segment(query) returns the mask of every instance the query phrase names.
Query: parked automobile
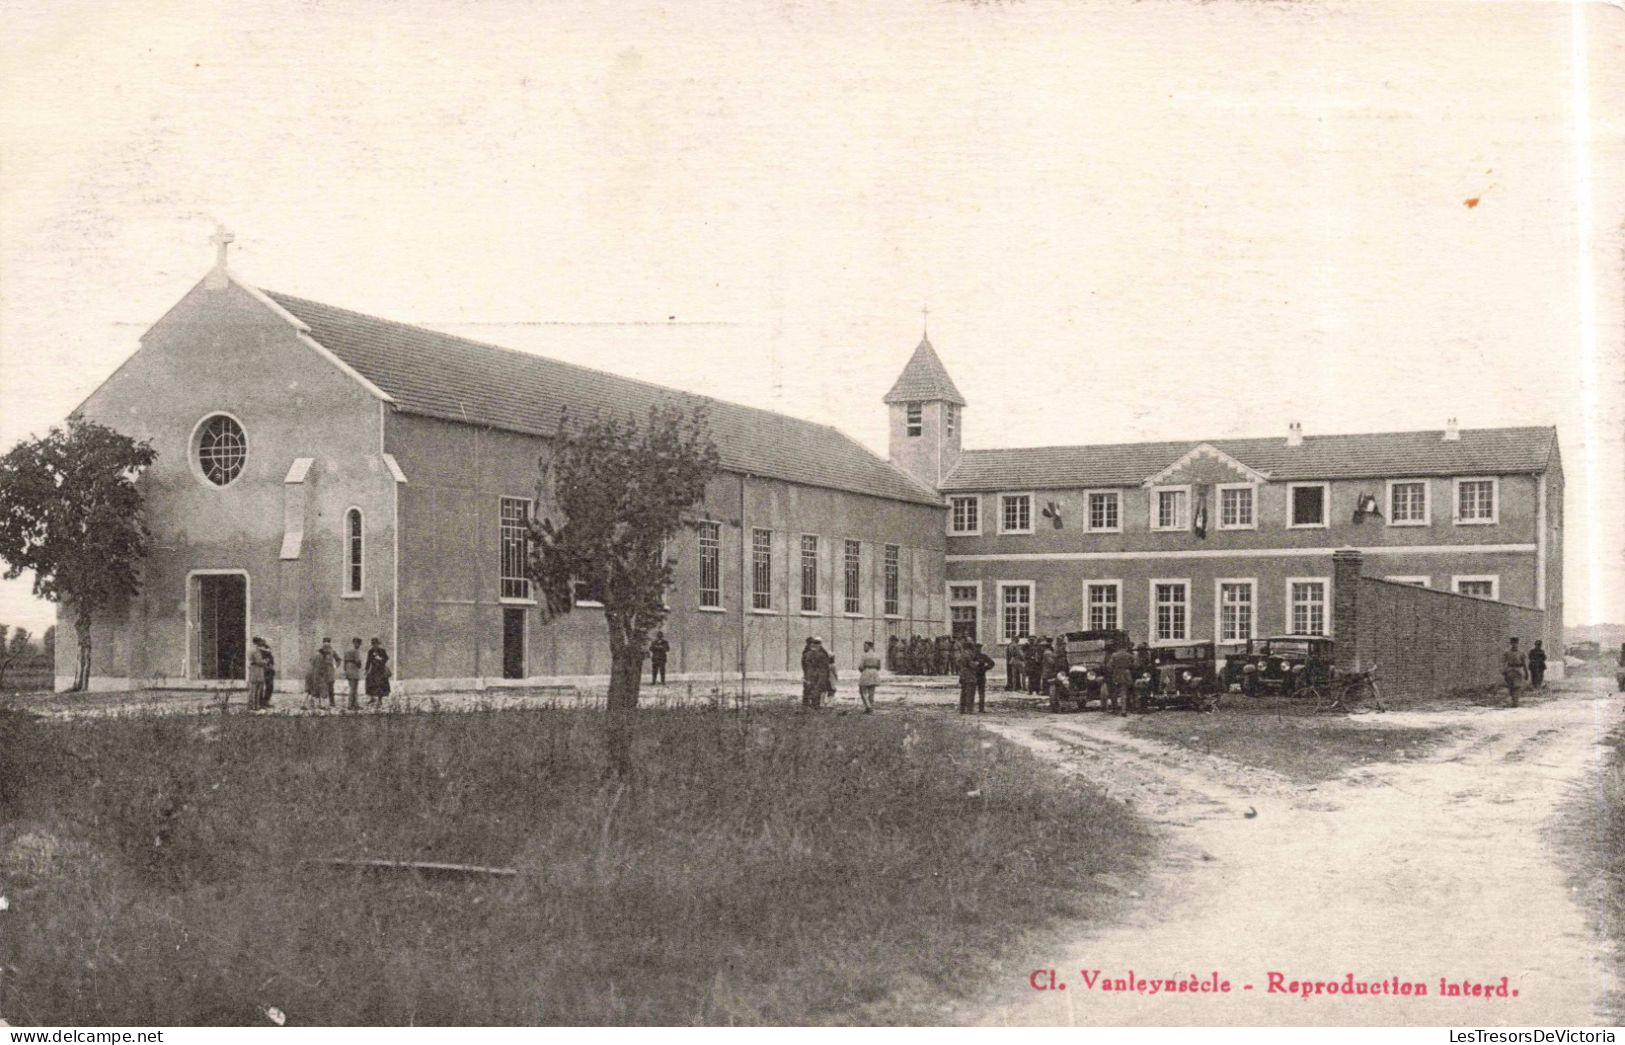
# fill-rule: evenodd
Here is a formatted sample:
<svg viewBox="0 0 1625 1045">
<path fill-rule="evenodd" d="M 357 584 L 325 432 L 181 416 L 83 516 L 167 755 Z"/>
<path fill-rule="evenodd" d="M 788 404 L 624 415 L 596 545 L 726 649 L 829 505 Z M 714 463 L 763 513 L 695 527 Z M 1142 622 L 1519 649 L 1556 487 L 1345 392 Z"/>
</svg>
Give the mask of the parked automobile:
<svg viewBox="0 0 1625 1045">
<path fill-rule="evenodd" d="M 1110 695 L 1105 667 L 1106 657 L 1119 649 L 1133 649 L 1128 634 L 1119 630 L 1097 630 L 1067 633 L 1064 637 L 1068 666 L 1065 680 L 1051 679 L 1047 687 L 1052 711 L 1084 710 L 1092 700 L 1104 707 Z"/>
<path fill-rule="evenodd" d="M 1212 710 L 1218 706 L 1225 686 L 1217 671 L 1215 642 L 1205 641 L 1174 646 L 1157 647 L 1152 651 L 1154 666 L 1154 684 L 1151 693 L 1142 697 L 1142 711 L 1158 708 L 1181 708 L 1201 711 Z"/>
<path fill-rule="evenodd" d="M 1230 655 L 1224 668 L 1223 679 L 1225 687 L 1254 696 L 1269 693 L 1291 695 L 1308 685 L 1324 683 L 1331 678 L 1333 662 L 1333 639 L 1320 636 L 1285 635 L 1247 641 L 1245 652 Z"/>
</svg>

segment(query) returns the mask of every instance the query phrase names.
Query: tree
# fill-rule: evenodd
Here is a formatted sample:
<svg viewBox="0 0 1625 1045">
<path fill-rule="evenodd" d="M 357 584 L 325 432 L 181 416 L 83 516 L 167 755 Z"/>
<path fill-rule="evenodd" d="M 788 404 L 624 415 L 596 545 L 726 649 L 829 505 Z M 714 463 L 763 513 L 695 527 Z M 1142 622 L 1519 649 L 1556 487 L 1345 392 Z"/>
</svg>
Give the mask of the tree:
<svg viewBox="0 0 1625 1045">
<path fill-rule="evenodd" d="M 53 624 L 46 629 L 41 638 L 41 647 L 43 659 L 48 666 L 54 666 L 55 660 L 55 642 L 56 628 Z"/>
<path fill-rule="evenodd" d="M 44 437 L 20 442 L 0 459 L 0 560 L 5 560 L 7 580 L 32 570 L 34 595 L 71 608 L 78 636 L 78 667 L 73 690 L 82 690 L 88 685 L 91 657 L 91 628 L 98 612 L 118 612 L 139 591 L 141 563 L 150 539 L 143 520 L 143 496 L 137 481 L 158 456 L 151 445 L 76 415 L 70 418 L 67 429 L 54 428 Z"/>
<path fill-rule="evenodd" d="M 30 658 L 29 631 L 20 627 L 10 634 L 9 642 L 4 636 L 8 629 L 6 625 L 0 625 L 0 687 L 3 687 L 4 677 L 13 665 L 20 666 Z"/>
<path fill-rule="evenodd" d="M 621 777 L 630 773 L 632 734 L 648 637 L 667 615 L 664 595 L 672 580 L 672 566 L 664 551 L 669 540 L 690 523 L 686 513 L 701 500 L 719 461 L 703 404 L 686 412 L 673 402 L 653 405 L 644 424 L 601 415 L 582 424 L 562 416 L 550 457 L 541 458 L 544 501 L 553 504 L 560 519 L 531 520 L 527 574 L 540 593 L 540 605 L 550 619 L 573 611 L 578 584 L 603 604 L 611 655 L 607 738 L 611 767 Z"/>
</svg>

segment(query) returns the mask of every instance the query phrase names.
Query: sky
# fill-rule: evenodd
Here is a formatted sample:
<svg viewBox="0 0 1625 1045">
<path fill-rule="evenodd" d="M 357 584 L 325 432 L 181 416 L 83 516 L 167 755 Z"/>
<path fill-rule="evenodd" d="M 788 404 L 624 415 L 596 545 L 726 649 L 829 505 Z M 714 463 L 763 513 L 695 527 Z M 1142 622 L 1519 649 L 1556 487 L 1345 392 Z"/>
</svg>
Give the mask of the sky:
<svg viewBox="0 0 1625 1045">
<path fill-rule="evenodd" d="M 968 400 L 964 444 L 973 448 L 1282 434 L 1295 419 L 1310 433 L 1556 424 L 1567 478 L 1567 622 L 1625 621 L 1625 11 L 1607 4 L 1171 2 L 525 4 L 517 2 L 124 3 L 11 0 L 0 38 L 0 448 L 61 422 L 212 263 L 215 221 L 233 229 L 232 269 L 253 284 L 834 424 L 885 454 L 884 394 L 919 339 L 927 304 L 931 340 Z M 0 583 L 0 620 L 41 629 L 52 616 L 20 580 Z"/>
</svg>

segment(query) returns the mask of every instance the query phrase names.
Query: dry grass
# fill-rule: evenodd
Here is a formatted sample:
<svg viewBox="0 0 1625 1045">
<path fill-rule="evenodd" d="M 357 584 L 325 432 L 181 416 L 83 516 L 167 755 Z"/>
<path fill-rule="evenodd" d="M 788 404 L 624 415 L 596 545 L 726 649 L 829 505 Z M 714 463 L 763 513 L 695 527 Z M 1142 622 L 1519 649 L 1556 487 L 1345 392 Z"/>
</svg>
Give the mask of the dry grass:
<svg viewBox="0 0 1625 1045">
<path fill-rule="evenodd" d="M 625 788 L 604 776 L 599 714 L 569 710 L 347 717 L 153 716 L 51 722 L 0 712 L 0 887 L 11 902 L 0 923 L 0 1015 L 14 1023 L 102 1025 L 267 1024 L 266 1007 L 282 1009 L 291 1025 L 931 1022 L 938 1005 L 977 986 L 1029 929 L 1086 912 L 1091 873 L 1132 871 L 1147 843 L 1120 805 L 1055 778 L 1032 758 L 953 721 L 695 708 L 641 716 L 637 778 Z M 311 868 L 312 857 L 386 857 L 511 866 L 526 872 L 516 879 L 463 881 Z"/>
<path fill-rule="evenodd" d="M 1301 699 L 1272 696 L 1251 698 L 1229 695 L 1215 714 L 1169 711 L 1131 718 L 1130 732 L 1280 773 L 1300 781 L 1329 780 L 1356 766 L 1372 762 L 1390 762 L 1421 757 L 1450 735 L 1448 729 L 1387 726 L 1379 714 L 1318 714 Z"/>
<path fill-rule="evenodd" d="M 1577 791 L 1564 810 L 1560 838 L 1572 860 L 1571 886 L 1588 910 L 1596 932 L 1614 944 L 1617 964 L 1625 965 L 1625 727 L 1619 727 L 1606 738 L 1608 752 L 1594 785 Z M 1625 1016 L 1625 993 L 1619 987 L 1608 1000 L 1615 1020 Z"/>
</svg>

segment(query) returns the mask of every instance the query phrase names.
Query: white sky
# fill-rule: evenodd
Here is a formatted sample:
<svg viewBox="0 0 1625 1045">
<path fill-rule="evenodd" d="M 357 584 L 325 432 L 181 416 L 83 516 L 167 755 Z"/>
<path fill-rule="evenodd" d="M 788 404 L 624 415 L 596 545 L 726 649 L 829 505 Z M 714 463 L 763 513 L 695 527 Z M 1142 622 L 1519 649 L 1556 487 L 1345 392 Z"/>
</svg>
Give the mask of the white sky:
<svg viewBox="0 0 1625 1045">
<path fill-rule="evenodd" d="M 930 336 L 966 397 L 969 447 L 1277 434 L 1300 418 L 1308 433 L 1526 424 L 1558 424 L 1568 479 L 1568 621 L 1625 620 L 1625 368 L 1621 255 L 1625 173 L 1625 11 L 1597 4 L 964 3 L 587 4 L 499 2 L 144 4 L 11 0 L 0 50 L 0 448 L 62 420 L 209 265 L 215 218 L 235 229 L 234 269 L 261 285 L 837 424 L 884 454 L 883 394 L 918 340 L 921 302 L 931 303 Z M 19 582 L 0 583 L 0 620 L 42 627 L 50 617 Z"/>
</svg>

